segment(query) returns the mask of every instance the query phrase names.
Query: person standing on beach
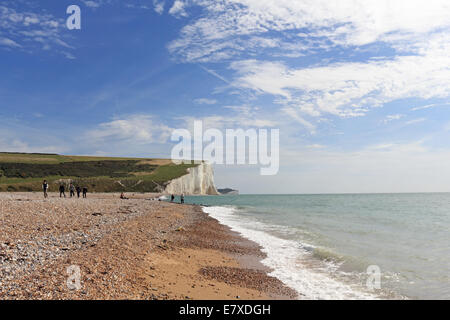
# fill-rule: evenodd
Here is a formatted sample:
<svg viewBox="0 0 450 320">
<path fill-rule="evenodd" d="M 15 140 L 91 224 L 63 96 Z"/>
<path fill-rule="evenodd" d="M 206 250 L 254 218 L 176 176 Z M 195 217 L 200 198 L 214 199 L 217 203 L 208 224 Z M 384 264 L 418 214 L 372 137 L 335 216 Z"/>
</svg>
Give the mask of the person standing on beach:
<svg viewBox="0 0 450 320">
<path fill-rule="evenodd" d="M 78 199 L 79 198 L 80 198 L 81 191 L 81 187 L 77 186 L 76 189 Z"/>
<path fill-rule="evenodd" d="M 65 187 L 62 183 L 59 188 L 60 194 L 60 198 L 61 198 L 63 194 L 65 199 L 66 196 L 65 195 Z"/>
<path fill-rule="evenodd" d="M 83 198 L 87 198 L 87 194 L 88 190 L 87 187 L 83 187 L 82 191 L 83 193 Z"/>
<path fill-rule="evenodd" d="M 71 198 L 75 196 L 75 188 L 73 184 L 71 182 L 69 186 L 70 196 Z"/>
<path fill-rule="evenodd" d="M 42 188 L 43 186 L 44 198 L 47 198 L 48 196 L 48 192 L 47 194 L 48 188 L 48 184 L 46 180 L 44 180 L 43 183 Z"/>
<path fill-rule="evenodd" d="M 184 194 L 181 194 L 180 200 L 182 201 L 180 201 L 182 205 L 183 203 L 184 205 Z"/>
<path fill-rule="evenodd" d="M 171 202 L 173 202 L 175 198 L 175 197 L 172 193 L 171 198 Z"/>
</svg>

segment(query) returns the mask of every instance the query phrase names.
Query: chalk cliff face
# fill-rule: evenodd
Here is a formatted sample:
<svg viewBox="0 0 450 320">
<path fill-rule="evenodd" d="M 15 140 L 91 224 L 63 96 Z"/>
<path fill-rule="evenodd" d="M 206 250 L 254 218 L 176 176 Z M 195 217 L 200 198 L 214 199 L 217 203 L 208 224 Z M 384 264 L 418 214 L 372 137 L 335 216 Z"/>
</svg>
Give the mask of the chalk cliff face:
<svg viewBox="0 0 450 320">
<path fill-rule="evenodd" d="M 219 195 L 214 183 L 214 175 L 213 170 L 211 164 L 203 163 L 195 167 L 188 169 L 188 174 L 181 177 L 173 180 L 169 182 L 165 188 L 165 194 L 180 194 L 184 193 L 186 195 Z"/>
</svg>

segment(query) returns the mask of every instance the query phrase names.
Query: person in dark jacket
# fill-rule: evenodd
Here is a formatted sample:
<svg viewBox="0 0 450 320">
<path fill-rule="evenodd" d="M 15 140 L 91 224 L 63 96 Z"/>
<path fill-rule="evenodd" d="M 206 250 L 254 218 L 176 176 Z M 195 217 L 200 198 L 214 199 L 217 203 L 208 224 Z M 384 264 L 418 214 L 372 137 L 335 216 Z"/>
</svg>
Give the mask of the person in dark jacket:
<svg viewBox="0 0 450 320">
<path fill-rule="evenodd" d="M 83 187 L 82 191 L 83 193 L 83 198 L 87 198 L 87 194 L 88 190 L 87 187 Z"/>
<path fill-rule="evenodd" d="M 65 188 L 64 184 L 61 184 L 59 188 L 60 194 L 60 199 L 64 194 L 64 198 L 66 197 L 65 194 Z"/>
<path fill-rule="evenodd" d="M 80 198 L 81 191 L 81 187 L 77 186 L 76 189 L 78 199 L 79 198 Z"/>
<path fill-rule="evenodd" d="M 46 180 L 44 180 L 43 183 L 42 188 L 43 186 L 44 198 L 47 198 L 48 196 L 48 192 L 47 194 L 48 188 L 48 184 Z"/>
</svg>

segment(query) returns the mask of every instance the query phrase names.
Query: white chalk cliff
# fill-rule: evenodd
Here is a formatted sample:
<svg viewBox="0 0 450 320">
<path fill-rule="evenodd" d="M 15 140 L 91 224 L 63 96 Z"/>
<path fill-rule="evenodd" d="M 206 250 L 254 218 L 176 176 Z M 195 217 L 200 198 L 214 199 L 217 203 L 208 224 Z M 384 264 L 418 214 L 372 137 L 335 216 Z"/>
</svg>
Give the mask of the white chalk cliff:
<svg viewBox="0 0 450 320">
<path fill-rule="evenodd" d="M 213 170 L 211 165 L 207 163 L 203 163 L 195 167 L 189 168 L 187 174 L 179 178 L 170 181 L 166 186 L 164 192 L 167 194 L 175 194 L 196 195 L 219 195 L 214 183 L 214 175 Z"/>
</svg>

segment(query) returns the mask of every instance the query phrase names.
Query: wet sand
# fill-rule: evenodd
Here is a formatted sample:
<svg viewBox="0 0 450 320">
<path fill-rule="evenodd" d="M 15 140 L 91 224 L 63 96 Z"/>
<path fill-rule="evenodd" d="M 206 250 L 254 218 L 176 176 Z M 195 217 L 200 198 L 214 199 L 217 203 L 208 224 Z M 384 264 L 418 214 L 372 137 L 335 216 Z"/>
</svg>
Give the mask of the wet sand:
<svg viewBox="0 0 450 320">
<path fill-rule="evenodd" d="M 154 200 L 157 194 L 126 194 L 131 199 L 121 200 L 118 194 L 90 194 L 87 199 L 61 198 L 56 193 L 44 200 L 40 193 L 1 193 L 0 198 L 0 299 L 250 299 L 293 299 L 297 297 L 294 291 L 286 287 L 277 279 L 267 275 L 268 270 L 259 262 L 264 256 L 257 244 L 243 238 L 207 215 L 197 206 L 173 204 Z"/>
</svg>

